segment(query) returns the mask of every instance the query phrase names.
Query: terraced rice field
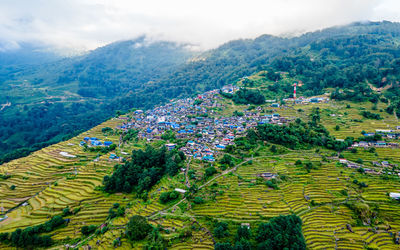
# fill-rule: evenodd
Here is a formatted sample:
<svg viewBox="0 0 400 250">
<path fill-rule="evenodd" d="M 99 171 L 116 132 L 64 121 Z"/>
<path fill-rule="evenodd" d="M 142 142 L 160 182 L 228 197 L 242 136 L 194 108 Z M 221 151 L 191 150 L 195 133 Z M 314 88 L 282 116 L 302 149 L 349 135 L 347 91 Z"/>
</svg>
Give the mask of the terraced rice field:
<svg viewBox="0 0 400 250">
<path fill-rule="evenodd" d="M 334 163 L 325 163 L 308 173 L 304 169 L 293 164 L 298 159 L 320 162 L 322 158 L 317 158 L 315 153 L 311 152 L 305 153 L 291 153 L 281 156 L 282 160 L 276 160 L 277 157 L 269 156 L 262 156 L 253 160 L 253 164 L 240 167 L 236 172 L 219 178 L 215 181 L 218 185 L 218 190 L 223 190 L 223 193 L 216 196 L 204 204 L 196 205 L 191 211 L 194 216 L 209 216 L 223 220 L 227 220 L 243 222 L 260 221 L 279 215 L 293 213 L 299 215 L 303 222 L 303 232 L 309 249 L 362 249 L 366 244 L 371 247 L 393 249 L 397 249 L 389 233 L 398 231 L 399 215 L 394 212 L 400 210 L 400 204 L 393 204 L 388 197 L 387 191 L 399 190 L 400 181 L 388 181 L 376 176 L 362 175 L 353 170 L 342 167 L 336 167 Z M 368 232 L 368 227 L 356 226 L 351 233 L 346 226 L 354 223 L 353 212 L 345 205 L 346 201 L 359 198 L 364 199 L 371 204 L 378 204 L 382 214 L 387 214 L 388 222 L 393 229 L 389 231 L 383 229 L 383 221 L 380 225 L 382 229 L 372 233 Z M 274 190 L 257 181 L 256 175 L 263 172 L 278 173 L 287 175 L 288 179 L 279 184 L 279 190 Z M 352 182 L 353 178 L 373 184 L 360 191 Z M 202 191 L 202 196 L 206 198 L 212 197 L 212 186 Z M 348 196 L 342 195 L 341 190 L 346 190 Z M 311 201 L 315 202 L 314 206 Z"/>
</svg>

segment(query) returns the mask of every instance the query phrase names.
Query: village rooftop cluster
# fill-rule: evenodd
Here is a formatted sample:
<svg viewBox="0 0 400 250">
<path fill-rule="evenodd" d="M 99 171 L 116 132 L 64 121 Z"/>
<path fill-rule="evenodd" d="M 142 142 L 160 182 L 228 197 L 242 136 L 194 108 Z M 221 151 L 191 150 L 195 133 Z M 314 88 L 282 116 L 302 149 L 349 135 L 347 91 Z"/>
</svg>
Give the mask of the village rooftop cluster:
<svg viewBox="0 0 400 250">
<path fill-rule="evenodd" d="M 259 107 L 251 110 L 247 109 L 240 114 L 224 117 L 217 114 L 216 110 L 223 107 L 219 101 L 222 97 L 218 94 L 220 90 L 212 90 L 205 93 L 194 98 L 181 99 L 145 112 L 141 110 L 136 110 L 131 118 L 125 117 L 120 118 L 125 120 L 123 125 L 117 126 L 117 129 L 125 130 L 134 129 L 139 131 L 138 136 L 149 141 L 161 138 L 166 131 L 173 131 L 176 135 L 176 139 L 188 139 L 186 145 L 179 149 L 188 156 L 197 159 L 213 162 L 220 151 L 224 149 L 229 145 L 234 145 L 234 139 L 238 136 L 243 136 L 248 129 L 254 128 L 259 124 L 271 123 L 276 124 L 284 124 L 293 120 L 295 118 L 282 117 L 279 113 L 269 114 L 261 114 L 262 109 Z M 223 87 L 222 91 L 234 92 L 236 87 Z M 169 150 L 173 149 L 177 146 L 171 142 L 165 145 Z"/>
</svg>

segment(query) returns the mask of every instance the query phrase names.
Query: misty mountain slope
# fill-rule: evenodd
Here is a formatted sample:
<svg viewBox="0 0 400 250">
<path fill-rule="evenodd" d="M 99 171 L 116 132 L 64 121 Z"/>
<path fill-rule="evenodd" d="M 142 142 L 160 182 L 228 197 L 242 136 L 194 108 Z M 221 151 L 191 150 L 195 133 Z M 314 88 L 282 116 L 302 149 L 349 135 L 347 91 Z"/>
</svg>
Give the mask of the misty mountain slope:
<svg viewBox="0 0 400 250">
<path fill-rule="evenodd" d="M 39 65 L 40 65 L 61 60 L 61 56 L 50 50 L 43 45 L 37 44 L 22 43 L 17 45 L 18 44 L 5 44 L 0 42 L 0 81 L 5 81 L 9 80 L 14 77 L 13 75 L 18 72 L 34 68 Z"/>
<path fill-rule="evenodd" d="M 178 65 L 183 63 L 194 54 L 184 46 L 171 42 L 150 42 L 146 41 L 145 36 L 137 39 L 133 40 L 118 42 L 97 49 L 86 55 L 79 58 L 74 62 L 63 72 L 59 76 L 57 83 L 62 84 L 69 82 L 78 82 L 79 88 L 78 93 L 84 97 L 113 97 L 132 90 L 138 89 L 145 83 L 159 79 L 163 75 L 172 70 Z"/>
</svg>

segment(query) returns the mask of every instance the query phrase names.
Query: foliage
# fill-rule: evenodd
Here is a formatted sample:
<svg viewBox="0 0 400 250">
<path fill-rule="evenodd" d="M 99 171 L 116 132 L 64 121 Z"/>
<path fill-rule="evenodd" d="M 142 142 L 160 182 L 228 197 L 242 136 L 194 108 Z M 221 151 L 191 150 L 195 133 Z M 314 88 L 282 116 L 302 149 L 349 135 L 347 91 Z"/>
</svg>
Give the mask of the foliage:
<svg viewBox="0 0 400 250">
<path fill-rule="evenodd" d="M 0 180 L 6 180 L 12 177 L 10 176 L 12 175 L 5 174 L 0 174 Z"/>
<path fill-rule="evenodd" d="M 153 229 L 146 239 L 146 243 L 144 247 L 145 250 L 159 250 L 166 249 L 165 244 L 165 242 L 160 233 L 158 228 L 153 228 Z"/>
<path fill-rule="evenodd" d="M 206 168 L 205 172 L 205 176 L 208 177 L 209 177 L 215 174 L 216 172 L 217 174 L 217 169 L 216 171 L 215 167 L 211 166 L 211 167 Z"/>
<path fill-rule="evenodd" d="M 36 226 L 30 227 L 23 229 L 17 229 L 11 233 L 5 233 L 1 234 L 0 238 L 0 242 L 7 243 L 5 244 L 10 244 L 13 246 L 25 248 L 40 247 L 49 247 L 53 242 L 49 235 L 44 235 L 42 236 L 38 234 L 44 233 L 48 233 L 61 226 L 66 223 L 64 219 L 60 216 L 56 216 L 44 223 Z"/>
<path fill-rule="evenodd" d="M 176 136 L 174 131 L 172 130 L 167 130 L 169 131 L 165 131 L 162 135 L 161 137 L 163 140 L 167 140 L 171 141 L 176 139 Z"/>
<path fill-rule="evenodd" d="M 133 215 L 130 219 L 127 225 L 125 234 L 128 239 L 132 241 L 141 240 L 147 237 L 148 235 L 152 230 L 152 226 L 148 223 L 146 218 L 142 216 L 138 215 Z"/>
<path fill-rule="evenodd" d="M 91 234 L 95 232 L 97 228 L 97 226 L 93 225 L 89 225 L 91 226 L 83 226 L 81 229 L 81 233 L 86 236 Z"/>
<path fill-rule="evenodd" d="M 338 151 L 343 150 L 350 146 L 352 143 L 352 139 L 348 138 L 343 142 L 337 140 L 329 135 L 329 133 L 322 125 L 311 122 L 307 124 L 298 119 L 295 123 L 291 123 L 287 126 L 283 126 L 271 124 L 262 124 L 257 126 L 256 135 L 258 139 L 285 146 L 292 149 L 300 149 L 304 148 L 307 149 L 316 146 L 324 146 L 329 149 L 333 149 Z M 249 140 L 253 139 L 248 136 Z M 313 118 L 317 121 L 319 119 Z"/>
<path fill-rule="evenodd" d="M 236 237 L 236 241 L 239 241 L 243 239 L 249 240 L 251 236 L 251 232 L 250 229 L 246 226 L 244 226 L 240 225 L 237 230 L 237 233 L 235 239 Z"/>
<path fill-rule="evenodd" d="M 364 117 L 368 119 L 382 120 L 380 119 L 382 119 L 380 115 L 380 114 L 373 113 L 369 111 L 363 111 L 362 110 L 361 115 Z"/>
<path fill-rule="evenodd" d="M 195 204 L 200 204 L 204 203 L 204 201 L 202 197 L 198 196 L 196 196 L 193 201 L 194 201 Z"/>
<path fill-rule="evenodd" d="M 280 189 L 279 188 L 277 184 L 277 180 L 275 179 L 270 179 L 272 180 L 267 180 L 265 184 L 270 188 L 276 189 Z"/>
<path fill-rule="evenodd" d="M 170 201 L 176 200 L 179 196 L 179 192 L 175 191 L 171 191 L 169 192 L 165 192 L 161 193 L 160 198 L 159 197 L 160 202 L 164 204 Z"/>
<path fill-rule="evenodd" d="M 219 242 L 215 244 L 214 249 L 215 250 L 231 250 L 233 249 L 232 245 L 228 242 L 219 243 Z"/>
<path fill-rule="evenodd" d="M 136 140 L 139 132 L 138 130 L 130 129 L 123 137 L 123 141 L 125 142 L 134 140 L 135 138 Z"/>
<path fill-rule="evenodd" d="M 124 192 L 129 193 L 133 191 L 140 193 L 149 189 L 161 179 L 164 175 L 168 174 L 172 176 L 175 175 L 183 164 L 185 159 L 183 152 L 171 151 L 167 151 L 165 147 L 158 149 L 156 149 L 148 145 L 145 150 L 134 150 L 132 153 L 132 160 L 126 162 L 122 165 L 116 165 L 116 168 L 114 172 L 111 176 L 105 176 L 103 180 L 104 190 L 111 193 L 118 192 Z"/>
<path fill-rule="evenodd" d="M 232 167 L 235 165 L 234 159 L 231 155 L 227 154 L 224 154 L 222 158 L 220 159 L 219 163 L 222 164 L 226 164 L 227 166 Z"/>
<path fill-rule="evenodd" d="M 63 217 L 67 216 L 72 214 L 72 213 L 69 207 L 67 207 L 63 209 L 62 214 Z"/>
<path fill-rule="evenodd" d="M 113 129 L 109 127 L 103 127 L 105 128 L 101 128 L 103 129 L 101 130 L 103 134 L 107 134 L 105 135 L 112 134 L 113 133 Z"/>
<path fill-rule="evenodd" d="M 109 214 L 107 218 L 110 219 L 117 218 L 115 217 L 120 217 L 125 215 L 125 207 L 121 206 L 120 207 L 118 203 L 115 203 L 109 210 Z M 118 206 L 115 205 L 118 204 Z"/>
<path fill-rule="evenodd" d="M 222 238 L 227 236 L 229 235 L 228 228 L 228 224 L 225 222 L 217 222 L 214 226 L 213 235 L 218 238 Z"/>
<path fill-rule="evenodd" d="M 362 220 L 361 221 L 369 224 L 377 216 L 377 212 L 372 209 L 371 208 L 369 205 L 361 201 L 349 201 L 345 203 L 346 206 L 353 211 L 353 215 L 354 219 L 358 220 Z"/>
<path fill-rule="evenodd" d="M 264 104 L 265 102 L 265 98 L 259 90 L 255 90 L 251 89 L 242 88 L 235 92 L 235 93 L 233 96 L 233 101 L 237 104 Z"/>
<path fill-rule="evenodd" d="M 359 136 L 358 141 L 365 141 L 367 142 L 378 141 L 382 140 L 382 135 L 378 134 L 374 134 L 373 136 L 366 136 L 360 137 Z"/>
<path fill-rule="evenodd" d="M 295 215 L 289 215 L 287 216 L 281 216 L 272 218 L 268 223 L 261 223 L 258 228 L 257 233 L 256 239 L 258 243 L 258 249 L 306 249 L 306 246 L 304 238 L 302 234 L 301 227 L 302 223 L 300 218 Z"/>
</svg>

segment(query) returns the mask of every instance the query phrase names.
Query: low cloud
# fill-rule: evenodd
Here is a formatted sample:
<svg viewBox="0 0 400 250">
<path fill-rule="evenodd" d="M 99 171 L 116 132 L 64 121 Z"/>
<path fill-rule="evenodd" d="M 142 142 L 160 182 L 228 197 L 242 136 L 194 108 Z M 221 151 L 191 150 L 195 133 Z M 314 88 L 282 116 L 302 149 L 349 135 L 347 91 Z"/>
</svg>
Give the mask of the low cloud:
<svg viewBox="0 0 400 250">
<path fill-rule="evenodd" d="M 41 43 L 61 49 L 85 50 L 92 49 L 114 41 L 134 38 L 144 34 L 153 39 L 160 39 L 192 43 L 204 49 L 212 48 L 232 39 L 245 38 L 253 38 L 263 34 L 272 34 L 276 35 L 293 34 L 320 29 L 331 26 L 345 24 L 356 21 L 370 20 L 375 21 L 379 20 L 400 21 L 400 3 L 396 0 L 251 0 L 244 1 L 228 0 L 205 0 L 201 1 L 185 0 L 148 0 L 144 1 L 130 0 L 66 0 L 6 0 L 0 2 L 0 44 L 4 48 L 17 48 L 20 42 L 34 42 Z"/>
</svg>

